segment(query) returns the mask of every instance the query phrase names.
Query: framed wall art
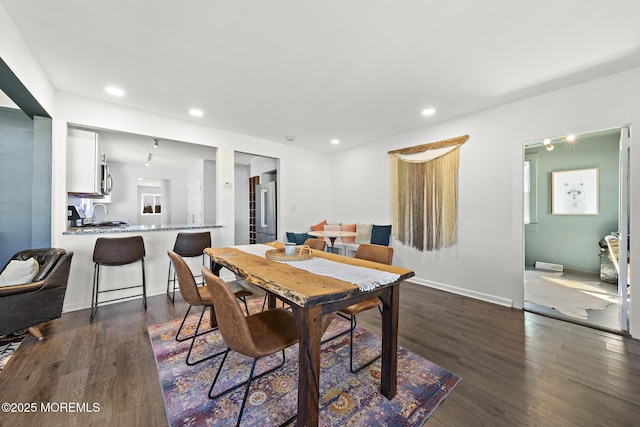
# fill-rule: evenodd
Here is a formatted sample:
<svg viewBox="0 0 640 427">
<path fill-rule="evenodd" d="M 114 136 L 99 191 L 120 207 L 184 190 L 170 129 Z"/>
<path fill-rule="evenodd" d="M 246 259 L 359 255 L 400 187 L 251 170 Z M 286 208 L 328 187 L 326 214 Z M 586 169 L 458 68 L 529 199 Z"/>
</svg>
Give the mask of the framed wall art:
<svg viewBox="0 0 640 427">
<path fill-rule="evenodd" d="M 598 215 L 599 211 L 598 182 L 598 168 L 585 169 L 552 172 L 552 214 L 557 215 Z"/>
</svg>

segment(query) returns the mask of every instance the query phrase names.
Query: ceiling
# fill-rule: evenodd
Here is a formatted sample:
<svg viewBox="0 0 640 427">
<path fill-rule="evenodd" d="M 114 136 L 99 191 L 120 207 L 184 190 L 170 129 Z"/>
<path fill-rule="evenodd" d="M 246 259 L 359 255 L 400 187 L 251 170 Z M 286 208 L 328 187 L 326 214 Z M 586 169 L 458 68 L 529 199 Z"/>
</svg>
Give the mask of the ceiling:
<svg viewBox="0 0 640 427">
<path fill-rule="evenodd" d="M 151 159 L 149 163 L 149 173 L 154 174 L 158 167 L 165 168 L 191 168 L 200 160 L 216 161 L 216 148 L 208 146 L 166 139 L 128 133 L 84 127 L 73 126 L 77 128 L 93 131 L 99 134 L 101 148 L 109 163 L 116 162 L 143 165 L 149 154 L 151 154 Z M 234 155 L 234 163 L 241 165 L 247 165 L 259 158 L 265 157 L 236 151 Z M 154 147 L 154 140 L 158 140 L 158 146 Z"/>
<path fill-rule="evenodd" d="M 640 66 L 640 2 L 636 0 L 539 0 L 531 3 L 507 0 L 406 0 L 399 2 L 368 0 L 305 2 L 293 0 L 245 1 L 193 0 L 184 2 L 149 0 L 114 1 L 64 0 L 0 0 L 57 90 L 248 135 L 329 153 L 559 88 Z M 117 99 L 104 92 L 107 85 L 121 87 L 127 94 Z M 189 116 L 190 107 L 203 110 L 203 118 Z M 421 110 L 432 107 L 437 110 L 433 116 L 421 116 Z M 330 145 L 330 139 L 340 139 L 340 145 Z"/>
</svg>

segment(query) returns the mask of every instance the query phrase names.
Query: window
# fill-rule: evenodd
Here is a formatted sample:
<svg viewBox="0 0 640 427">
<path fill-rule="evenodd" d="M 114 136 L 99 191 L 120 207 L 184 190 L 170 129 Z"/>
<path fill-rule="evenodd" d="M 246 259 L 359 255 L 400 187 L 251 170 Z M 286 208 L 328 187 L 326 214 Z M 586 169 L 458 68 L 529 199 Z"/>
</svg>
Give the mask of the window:
<svg viewBox="0 0 640 427">
<path fill-rule="evenodd" d="M 161 215 L 161 194 L 156 194 L 142 193 L 141 198 L 141 211 L 142 215 Z"/>
</svg>

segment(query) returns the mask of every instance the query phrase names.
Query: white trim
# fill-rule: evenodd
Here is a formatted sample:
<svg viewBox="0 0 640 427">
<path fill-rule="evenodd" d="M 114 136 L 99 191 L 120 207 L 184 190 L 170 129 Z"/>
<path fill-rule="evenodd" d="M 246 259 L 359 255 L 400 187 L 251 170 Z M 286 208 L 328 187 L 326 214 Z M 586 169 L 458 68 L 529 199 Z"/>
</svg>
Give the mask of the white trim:
<svg viewBox="0 0 640 427">
<path fill-rule="evenodd" d="M 470 290 L 449 285 L 415 277 L 413 277 L 407 281 L 420 285 L 436 289 L 471 298 L 511 308 L 513 307 L 513 301 L 510 299 L 503 298 L 488 294 L 477 292 Z"/>
</svg>

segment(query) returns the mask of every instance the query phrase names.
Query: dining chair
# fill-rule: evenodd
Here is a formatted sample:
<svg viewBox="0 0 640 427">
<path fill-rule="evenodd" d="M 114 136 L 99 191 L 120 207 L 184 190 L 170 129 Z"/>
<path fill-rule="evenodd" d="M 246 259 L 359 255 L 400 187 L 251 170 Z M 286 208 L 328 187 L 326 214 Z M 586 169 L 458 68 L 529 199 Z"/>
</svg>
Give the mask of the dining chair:
<svg viewBox="0 0 640 427">
<path fill-rule="evenodd" d="M 377 307 L 381 315 L 382 313 L 381 307 L 382 301 L 377 297 L 348 306 L 349 307 L 339 310 L 338 315 L 345 318 L 350 321 L 350 329 L 326 340 L 324 342 L 332 340 L 349 332 L 350 334 L 349 354 L 350 362 L 350 372 L 356 373 L 368 366 L 381 357 L 381 354 L 377 356 L 355 369 L 353 365 L 353 349 L 354 345 L 353 336 L 356 325 L 356 315 L 370 309 Z M 382 264 L 391 265 L 393 254 L 393 248 L 386 246 L 371 244 L 360 244 L 355 254 L 355 258 L 376 262 Z"/>
<path fill-rule="evenodd" d="M 298 333 L 293 315 L 285 309 L 277 308 L 249 315 L 245 317 L 236 301 L 232 290 L 223 280 L 213 274 L 208 268 L 203 266 L 202 271 L 208 289 L 212 297 L 218 318 L 219 330 L 228 347 L 219 366 L 208 394 L 209 399 L 215 399 L 232 391 L 246 384 L 245 392 L 235 425 L 239 427 L 252 379 L 253 380 L 268 374 L 280 368 L 285 363 L 285 354 L 284 350 L 298 342 Z M 231 350 L 253 359 L 248 380 L 214 395 L 212 393 L 228 355 Z M 254 372 L 257 360 L 282 351 L 282 363 L 254 377 Z"/>
<path fill-rule="evenodd" d="M 312 249 L 321 251 L 325 251 L 326 246 L 327 244 L 325 240 L 323 239 L 311 238 L 307 238 L 303 244 L 303 245 L 307 245 Z"/>
<path fill-rule="evenodd" d="M 180 342 L 191 340 L 190 346 L 186 358 L 186 364 L 191 366 L 222 354 L 224 351 L 218 352 L 205 357 L 199 360 L 193 361 L 190 358 L 197 337 L 211 332 L 217 329 L 215 325 L 217 320 L 216 314 L 213 308 L 213 300 L 206 286 L 197 286 L 195 279 L 189 266 L 183 257 L 170 250 L 168 254 L 177 276 L 180 293 L 189 306 L 175 337 L 176 341 Z M 203 307 L 195 331 L 192 335 L 180 337 L 183 327 L 192 307 Z M 253 293 L 234 283 L 233 291 L 235 298 L 243 301 L 248 316 L 248 309 L 246 298 Z M 210 329 L 204 332 L 199 332 L 203 317 L 208 307 L 210 310 Z"/>
</svg>

